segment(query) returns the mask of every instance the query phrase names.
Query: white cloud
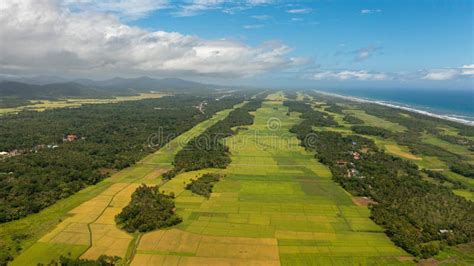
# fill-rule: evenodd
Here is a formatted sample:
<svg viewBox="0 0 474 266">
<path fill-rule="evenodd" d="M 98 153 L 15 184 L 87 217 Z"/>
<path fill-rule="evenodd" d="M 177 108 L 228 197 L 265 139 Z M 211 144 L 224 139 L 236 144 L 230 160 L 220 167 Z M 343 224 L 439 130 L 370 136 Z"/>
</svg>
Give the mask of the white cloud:
<svg viewBox="0 0 474 266">
<path fill-rule="evenodd" d="M 363 9 L 359 12 L 362 14 L 370 14 L 379 13 L 383 11 L 380 9 Z"/>
<path fill-rule="evenodd" d="M 84 10 L 93 10 L 99 12 L 106 12 L 113 13 L 123 18 L 128 19 L 137 19 L 147 15 L 152 12 L 156 10 L 167 8 L 170 6 L 168 0 L 63 0 L 61 4 L 71 9 Z"/>
<path fill-rule="evenodd" d="M 461 75 L 469 75 L 474 76 L 474 64 L 470 64 L 468 65 L 463 65 L 461 68 Z"/>
<path fill-rule="evenodd" d="M 351 80 L 364 81 L 380 81 L 389 80 L 408 81 L 421 80 L 440 81 L 464 78 L 474 78 L 474 64 L 469 64 L 456 68 L 452 68 L 434 69 L 411 72 L 381 72 L 361 70 L 325 70 L 316 72 L 312 71 L 309 77 L 310 79 L 319 80 L 332 80 L 347 81 Z"/>
<path fill-rule="evenodd" d="M 271 16 L 267 15 L 255 15 L 251 17 L 258 20 L 267 20 L 272 18 Z"/>
<path fill-rule="evenodd" d="M 254 6 L 270 4 L 274 2 L 273 0 L 245 0 L 246 4 Z"/>
<path fill-rule="evenodd" d="M 343 81 L 348 80 L 373 81 L 378 81 L 391 79 L 387 74 L 375 72 L 371 72 L 363 70 L 353 71 L 355 70 L 343 70 L 341 71 L 327 71 L 315 73 L 311 78 L 315 80 L 339 80 Z"/>
<path fill-rule="evenodd" d="M 291 21 L 298 22 L 305 20 L 302 18 L 291 18 Z"/>
<path fill-rule="evenodd" d="M 193 16 L 198 14 L 204 11 L 210 10 L 221 9 L 223 4 L 227 1 L 224 0 L 194 0 L 189 3 L 180 6 L 178 11 L 177 11 L 173 13 L 177 16 Z"/>
<path fill-rule="evenodd" d="M 468 65 L 464 65 L 460 67 L 456 68 L 452 68 L 432 69 L 424 72 L 422 79 L 431 80 L 439 80 L 437 81 L 445 80 L 449 80 L 462 77 L 474 77 L 474 64 L 470 64 Z"/>
<path fill-rule="evenodd" d="M 243 28 L 246 29 L 257 29 L 262 28 L 265 26 L 261 24 L 254 24 L 252 25 L 244 25 Z"/>
<path fill-rule="evenodd" d="M 453 78 L 458 75 L 458 71 L 454 69 L 441 69 L 439 70 L 431 70 L 421 79 L 434 80 L 448 80 Z"/>
<path fill-rule="evenodd" d="M 371 57 L 383 48 L 379 47 L 380 46 L 367 46 L 369 47 L 365 47 L 355 50 L 354 52 L 356 55 L 355 60 L 358 61 L 362 61 L 367 59 Z"/>
<path fill-rule="evenodd" d="M 300 59 L 288 58 L 287 54 L 292 50 L 284 44 L 274 42 L 252 47 L 235 41 L 223 40 L 208 40 L 175 32 L 150 31 L 124 24 L 114 15 L 85 11 L 71 11 L 59 5 L 56 0 L 11 0 L 7 2 L 0 2 L 0 35 L 2 39 L 0 43 L 0 70 L 6 73 L 14 71 L 19 71 L 25 74 L 48 70 L 54 73 L 68 72 L 97 74 L 106 73 L 119 75 L 125 73 L 159 75 L 164 74 L 177 76 L 182 75 L 231 76 L 237 77 L 257 74 L 275 69 L 286 68 L 298 63 Z"/>
<path fill-rule="evenodd" d="M 273 0 L 240 0 L 236 1 L 228 0 L 192 0 L 179 4 L 178 5 L 178 10 L 173 13 L 174 15 L 179 16 L 194 16 L 202 13 L 209 10 L 220 10 L 225 13 L 232 14 L 244 10 L 258 6 L 265 5 L 273 3 Z"/>
<path fill-rule="evenodd" d="M 291 9 L 287 10 L 287 13 L 294 14 L 306 14 L 312 12 L 312 9 L 308 8 L 300 8 L 298 9 Z"/>
</svg>

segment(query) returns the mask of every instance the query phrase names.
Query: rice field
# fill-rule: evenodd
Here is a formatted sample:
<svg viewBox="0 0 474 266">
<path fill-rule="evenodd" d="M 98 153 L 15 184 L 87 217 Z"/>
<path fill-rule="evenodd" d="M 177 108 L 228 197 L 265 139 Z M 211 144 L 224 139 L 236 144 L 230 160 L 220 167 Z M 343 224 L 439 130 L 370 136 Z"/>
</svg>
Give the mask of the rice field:
<svg viewBox="0 0 474 266">
<path fill-rule="evenodd" d="M 361 110 L 350 110 L 349 113 L 363 120 L 366 125 L 370 126 L 379 127 L 395 132 L 402 132 L 406 130 L 407 129 L 403 126 L 399 124 L 391 122 L 375 116 L 367 114 L 365 111 Z"/>
<path fill-rule="evenodd" d="M 86 104 L 102 104 L 115 103 L 127 101 L 131 101 L 147 99 L 158 98 L 169 95 L 164 93 L 141 93 L 137 95 L 125 96 L 119 96 L 111 98 L 97 99 L 87 99 L 75 98 L 59 100 L 31 100 L 30 104 L 23 106 L 8 108 L 0 108 L 0 115 L 11 113 L 17 113 L 23 111 L 36 111 L 41 112 L 49 109 L 66 108 L 76 108 Z"/>
<path fill-rule="evenodd" d="M 1 233 L 10 234 L 24 227 L 26 222 L 28 228 L 41 228 L 41 221 L 57 219 L 59 223 L 49 224 L 48 228 L 43 228 L 43 234 L 36 236 L 38 240 L 31 243 L 10 265 L 36 265 L 40 263 L 47 264 L 54 259 L 58 259 L 60 255 L 93 259 L 97 259 L 101 254 L 126 257 L 130 246 L 136 236 L 121 230 L 116 226 L 114 218 L 130 201 L 131 195 L 140 184 L 161 184 L 161 174 L 169 168 L 174 156 L 190 139 L 199 135 L 216 122 L 226 117 L 232 109 L 228 109 L 220 112 L 181 135 L 175 138 L 157 152 L 146 157 L 135 165 L 117 173 L 94 186 L 79 192 L 75 195 L 60 202 L 62 206 L 69 206 L 69 211 L 59 211 L 56 204 L 35 215 L 35 219 L 28 218 L 0 225 Z M 50 209 L 57 210 L 60 216 L 52 216 Z"/>
<path fill-rule="evenodd" d="M 406 149 L 402 149 L 399 145 L 392 144 L 388 144 L 384 146 L 389 153 L 393 154 L 406 159 L 418 161 L 423 159 L 421 158 L 416 156 L 411 153 Z"/>
<path fill-rule="evenodd" d="M 287 108 L 282 105 L 282 95 L 271 95 L 261 108 L 256 111 L 254 124 L 226 141 L 232 153 L 232 163 L 225 169 L 207 169 L 181 174 L 162 186 L 161 190 L 175 193 L 177 210 L 184 222 L 168 229 L 143 234 L 136 248 L 130 265 L 302 265 L 399 264 L 410 263 L 408 254 L 393 244 L 378 226 L 369 219 L 368 207 L 354 204 L 350 195 L 331 179 L 331 174 L 325 166 L 317 162 L 312 155 L 301 148 L 295 136 L 288 131 L 291 126 L 300 121 L 298 113 L 287 115 Z M 217 171 L 226 176 L 216 184 L 209 200 L 194 194 L 183 188 L 191 179 L 204 173 Z M 266 127 L 269 120 L 278 121 L 277 126 Z"/>
</svg>

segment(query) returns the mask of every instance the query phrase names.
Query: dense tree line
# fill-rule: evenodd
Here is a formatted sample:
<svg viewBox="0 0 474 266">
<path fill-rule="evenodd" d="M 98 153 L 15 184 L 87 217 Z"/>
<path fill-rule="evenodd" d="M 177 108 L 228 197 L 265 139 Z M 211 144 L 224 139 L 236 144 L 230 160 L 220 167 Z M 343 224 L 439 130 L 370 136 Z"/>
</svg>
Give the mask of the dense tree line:
<svg viewBox="0 0 474 266">
<path fill-rule="evenodd" d="M 261 97 L 249 100 L 245 105 L 230 112 L 227 117 L 207 129 L 204 133 L 188 142 L 186 146 L 180 151 L 176 155 L 173 162 L 174 168 L 165 174 L 164 177 L 169 179 L 173 177 L 181 171 L 189 171 L 207 168 L 225 168 L 231 161 L 228 148 L 222 141 L 224 138 L 232 136 L 235 132 L 233 128 L 253 124 L 254 116 L 249 113 L 257 110 L 261 106 L 263 99 L 263 94 Z"/>
<path fill-rule="evenodd" d="M 288 107 L 290 112 L 296 112 L 301 113 L 301 118 L 304 120 L 299 124 L 295 125 L 290 131 L 293 133 L 297 134 L 298 138 L 305 139 L 307 135 L 313 131 L 312 126 L 319 126 L 323 127 L 327 126 L 331 126 L 335 127 L 339 126 L 337 122 L 330 116 L 326 113 L 314 110 L 310 105 L 305 102 L 293 101 L 285 101 L 283 105 Z"/>
<path fill-rule="evenodd" d="M 186 188 L 196 194 L 209 198 L 215 183 L 219 181 L 222 177 L 221 175 L 217 174 L 207 173 L 196 179 L 191 181 L 192 182 L 188 184 L 187 183 Z"/>
<path fill-rule="evenodd" d="M 86 259 L 66 257 L 67 256 L 60 256 L 59 261 L 53 260 L 49 263 L 48 262 L 48 266 L 112 266 L 124 264 L 119 256 L 114 256 L 100 255 L 97 260 Z M 44 266 L 41 262 L 38 266 Z"/>
<path fill-rule="evenodd" d="M 157 149 L 176 136 L 188 130 L 193 126 L 210 117 L 216 112 L 230 107 L 244 100 L 242 93 L 216 100 L 220 95 L 203 97 L 184 95 L 113 104 L 89 105 L 73 109 L 57 109 L 40 112 L 22 112 L 17 115 L 0 116 L 0 151 L 8 151 L 17 150 L 21 155 L 0 159 L 0 223 L 20 218 L 49 206 L 59 199 L 67 197 L 85 187 L 98 182 L 114 171 L 127 167 Z M 79 138 L 75 141 L 63 142 L 64 134 L 74 134 Z M 203 114 L 195 106 L 204 101 L 208 103 Z"/>
<path fill-rule="evenodd" d="M 330 168 L 334 179 L 353 195 L 369 197 L 378 203 L 371 205 L 371 218 L 385 229 L 388 236 L 398 245 L 414 255 L 425 258 L 437 254 L 444 245 L 453 245 L 474 240 L 474 203 L 455 195 L 447 188 L 424 181 L 421 173 L 413 163 L 387 154 L 382 150 L 378 149 L 372 140 L 356 135 L 343 136 L 339 132 L 325 131 L 312 132 L 296 124 L 291 130 L 302 140 L 301 144 L 316 153 L 316 157 Z M 304 105 L 304 103 L 295 102 L 285 105 L 290 106 L 290 111 L 302 110 L 293 106 Z M 304 141 L 309 132 L 319 136 L 309 143 Z"/>
<path fill-rule="evenodd" d="M 142 185 L 136 189 L 132 196 L 131 202 L 127 206 L 123 208 L 121 213 L 116 216 L 116 221 L 119 226 L 128 232 L 132 233 L 136 231 L 143 232 L 151 231 L 157 229 L 174 225 L 179 224 L 182 220 L 175 212 L 174 196 L 161 193 L 158 186 L 150 186 Z"/>
<path fill-rule="evenodd" d="M 350 124 L 364 124 L 364 121 L 361 119 L 355 116 L 348 114 L 346 114 L 343 118 L 344 121 Z"/>
<path fill-rule="evenodd" d="M 426 169 L 423 169 L 423 172 L 427 174 L 427 176 L 428 176 L 440 182 L 441 183 L 448 182 L 452 184 L 454 189 L 468 189 L 468 187 L 464 184 L 461 182 L 448 177 L 440 172 Z"/>
<path fill-rule="evenodd" d="M 352 126 L 351 128 L 355 133 L 369 135 L 374 136 L 378 136 L 384 138 L 388 138 L 392 136 L 393 134 L 392 132 L 386 129 L 377 127 L 357 125 L 358 126 Z"/>
<path fill-rule="evenodd" d="M 345 109 L 339 105 L 335 102 L 331 101 L 329 101 L 325 103 L 327 104 L 325 105 L 329 106 L 325 108 L 325 112 L 326 111 L 343 115 L 346 114 L 342 111 Z"/>
</svg>

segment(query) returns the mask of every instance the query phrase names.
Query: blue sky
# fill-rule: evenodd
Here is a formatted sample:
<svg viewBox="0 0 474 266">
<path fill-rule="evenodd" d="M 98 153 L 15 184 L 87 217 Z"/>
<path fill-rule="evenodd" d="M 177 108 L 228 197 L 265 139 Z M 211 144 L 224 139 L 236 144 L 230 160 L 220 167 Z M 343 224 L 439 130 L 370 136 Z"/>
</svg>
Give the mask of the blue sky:
<svg viewBox="0 0 474 266">
<path fill-rule="evenodd" d="M 51 6 L 44 16 L 59 17 L 75 27 L 78 19 L 98 21 L 95 35 L 88 32 L 79 40 L 69 34 L 61 39 L 71 38 L 66 42 L 74 44 L 59 51 L 48 51 L 48 55 L 66 53 L 77 60 L 73 64 L 59 60 L 62 65 L 52 65 L 49 69 L 56 71 L 72 64 L 67 75 L 97 75 L 105 77 L 117 75 L 133 76 L 144 75 L 159 77 L 164 76 L 176 76 L 195 80 L 236 85 L 338 87 L 408 87 L 445 88 L 450 87 L 473 88 L 474 73 L 473 0 L 369 1 L 290 1 L 252 0 L 233 1 L 213 0 L 186 1 L 118 0 L 65 0 L 61 1 L 47 0 Z M 90 56 L 108 52 L 119 44 L 125 45 L 117 48 L 137 58 L 124 58 L 123 53 L 98 60 Z M 72 46 L 85 40 L 97 51 L 85 51 Z M 112 29 L 123 29 L 125 26 L 128 30 L 113 30 L 114 41 L 96 43 L 97 39 L 107 39 Z M 12 68 L 4 64 L 0 70 L 10 73 Z M 93 73 L 86 72 L 91 65 L 97 68 Z M 13 29 L 19 31 L 26 26 L 22 24 Z M 38 8 L 34 3 L 27 7 Z"/>
</svg>

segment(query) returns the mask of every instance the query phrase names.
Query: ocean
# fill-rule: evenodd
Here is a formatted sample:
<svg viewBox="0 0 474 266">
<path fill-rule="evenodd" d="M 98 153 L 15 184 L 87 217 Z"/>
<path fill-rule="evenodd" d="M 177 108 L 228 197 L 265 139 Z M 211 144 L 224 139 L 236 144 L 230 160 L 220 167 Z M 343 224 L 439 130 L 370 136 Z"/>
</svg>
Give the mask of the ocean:
<svg viewBox="0 0 474 266">
<path fill-rule="evenodd" d="M 413 111 L 427 114 L 445 119 L 461 122 L 467 124 L 474 125 L 474 90 L 468 90 L 450 89 L 442 90 L 438 89 L 434 90 L 424 89 L 388 89 L 385 88 L 381 89 L 318 89 L 319 91 L 369 101 Z"/>
</svg>

